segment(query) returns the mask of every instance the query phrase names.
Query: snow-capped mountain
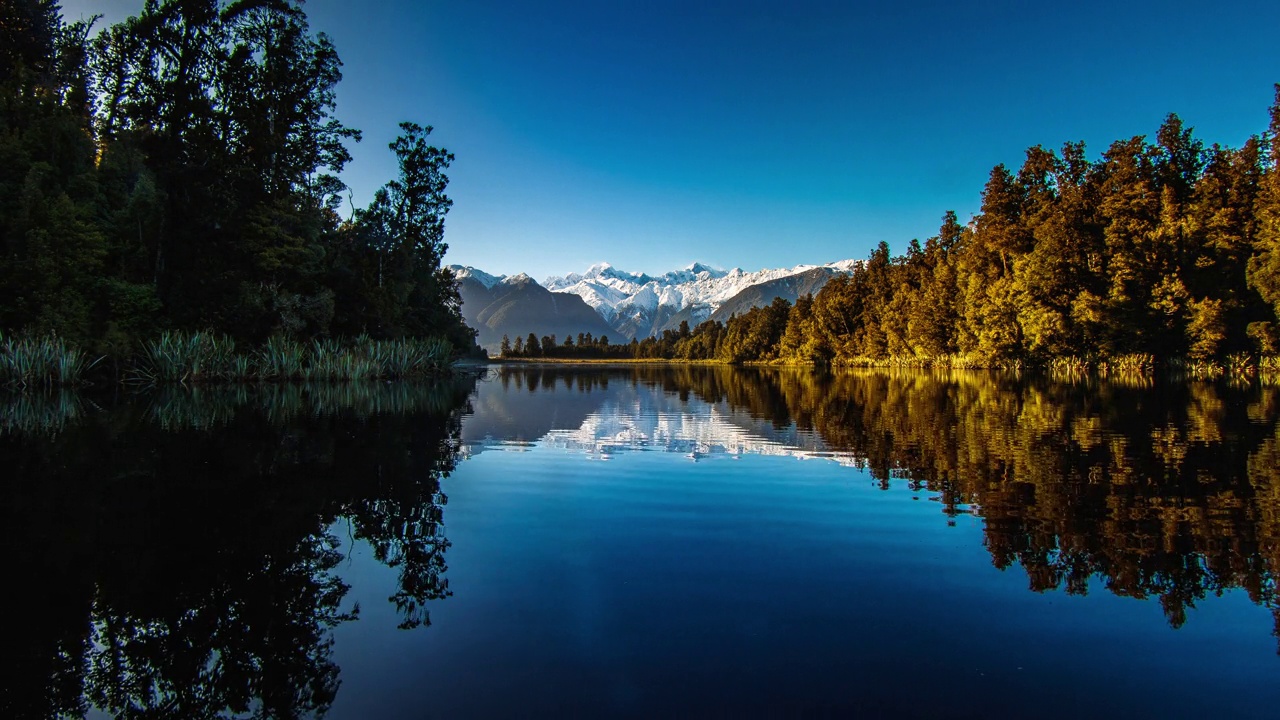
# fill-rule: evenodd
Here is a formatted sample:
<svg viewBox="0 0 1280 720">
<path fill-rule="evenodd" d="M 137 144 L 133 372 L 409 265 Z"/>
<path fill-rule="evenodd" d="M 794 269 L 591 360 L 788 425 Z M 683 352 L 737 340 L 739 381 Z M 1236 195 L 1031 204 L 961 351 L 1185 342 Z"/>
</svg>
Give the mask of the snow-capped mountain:
<svg viewBox="0 0 1280 720">
<path fill-rule="evenodd" d="M 580 297 L 614 327 L 626 335 L 640 337 L 658 334 L 680 320 L 688 320 L 692 326 L 707 319 L 721 306 L 748 288 L 823 268 L 829 270 L 831 275 L 851 272 L 859 261 L 848 260 L 823 265 L 799 265 L 794 267 L 746 272 L 738 267 L 725 272 L 699 263 L 657 277 L 621 271 L 606 263 L 596 264 L 583 273 L 545 279 L 543 285 L 554 292 L 572 293 Z"/>
<path fill-rule="evenodd" d="M 487 289 L 491 289 L 496 285 L 506 279 L 506 276 L 494 276 L 470 266 L 450 265 L 449 268 L 459 280 L 468 278 L 472 278 Z"/>
<path fill-rule="evenodd" d="M 556 295 L 569 294 L 577 296 L 614 330 L 612 337 L 620 339 L 658 335 L 667 329 L 675 329 L 684 320 L 694 327 L 723 308 L 722 316 L 768 303 L 778 296 L 794 301 L 799 294 L 814 292 L 833 276 L 852 272 L 861 261 L 846 260 L 822 265 L 800 265 L 793 267 L 746 272 L 739 268 L 726 271 L 698 263 L 658 276 L 623 271 L 607 263 L 596 264 L 585 272 L 547 278 L 540 286 Z M 490 296 L 508 286 L 524 287 L 533 282 L 524 273 L 514 276 L 494 276 L 472 267 L 454 265 L 449 267 L 463 282 L 464 316 L 468 317 L 468 306 L 480 304 L 471 296 L 482 297 L 487 302 Z M 466 291 L 470 287 L 489 292 Z M 473 315 L 481 311 L 471 307 Z"/>
<path fill-rule="evenodd" d="M 550 292 L 523 273 L 511 276 L 494 276 L 471 267 L 449 266 L 459 280 L 458 288 L 462 301 L 462 312 L 467 324 L 478 332 L 477 343 L 494 355 L 499 352 L 504 334 L 512 339 L 532 333 L 538 336 L 557 335 L 563 338 L 586 332 L 598 337 L 611 334 L 620 337 L 607 322 L 576 296 Z"/>
</svg>

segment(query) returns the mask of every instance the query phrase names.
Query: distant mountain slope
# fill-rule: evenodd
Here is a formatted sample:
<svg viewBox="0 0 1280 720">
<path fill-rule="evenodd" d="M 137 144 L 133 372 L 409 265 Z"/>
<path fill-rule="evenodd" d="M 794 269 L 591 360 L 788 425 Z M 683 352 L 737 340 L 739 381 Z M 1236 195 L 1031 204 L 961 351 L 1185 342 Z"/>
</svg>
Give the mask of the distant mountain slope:
<svg viewBox="0 0 1280 720">
<path fill-rule="evenodd" d="M 451 266 L 459 280 L 459 291 L 462 298 L 462 312 L 467 324 L 478 331 L 477 343 L 493 355 L 497 355 L 504 333 L 513 343 L 517 337 L 525 337 L 531 332 L 540 337 L 554 334 L 559 340 L 582 333 L 590 333 L 594 336 L 611 335 L 620 340 L 613 328 L 577 295 L 550 292 L 524 274 L 508 277 L 495 277 L 470 268 Z"/>
<path fill-rule="evenodd" d="M 544 288 L 524 274 L 511 277 L 494 276 L 471 267 L 449 266 L 459 278 L 465 320 L 479 332 L 478 344 L 496 354 L 504 333 L 513 341 L 533 331 L 539 338 L 554 333 L 558 339 L 588 332 L 594 336 L 607 335 L 615 342 L 658 335 L 687 321 L 692 328 L 707 319 L 726 320 L 731 316 L 768 303 L 781 296 L 792 302 L 801 295 L 817 292 L 833 276 L 850 273 L 857 265 L 857 261 L 844 261 L 821 266 L 807 265 L 748 273 L 738 269 L 724 271 L 697 264 L 658 276 L 625 272 L 603 263 L 591 267 L 586 273 L 547 278 Z"/>
<path fill-rule="evenodd" d="M 576 294 L 597 311 L 623 338 L 659 335 L 664 329 L 676 329 L 683 320 L 694 326 L 717 313 L 723 305 L 741 296 L 734 304 L 732 312 L 742 312 L 754 305 L 766 304 L 779 294 L 793 298 L 808 291 L 800 288 L 819 287 L 837 273 L 848 273 L 857 265 L 856 261 L 842 261 L 822 266 L 802 265 L 791 268 L 769 269 L 749 273 L 737 268 L 729 271 L 718 270 L 696 263 L 686 268 L 655 277 L 623 271 L 604 263 L 593 266 L 585 273 L 549 278 L 543 284 L 552 291 Z M 755 294 L 743 293 L 762 284 L 769 287 Z M 809 279 L 769 285 L 802 275 Z"/>
<path fill-rule="evenodd" d="M 733 315 L 742 314 L 755 307 L 761 307 L 772 303 L 774 299 L 781 297 L 793 303 L 800 297 L 807 294 L 815 294 L 831 279 L 841 273 L 830 267 L 822 266 L 813 268 L 797 274 L 762 283 L 748 287 L 720 305 L 715 311 L 710 314 L 709 319 L 725 322 Z"/>
</svg>

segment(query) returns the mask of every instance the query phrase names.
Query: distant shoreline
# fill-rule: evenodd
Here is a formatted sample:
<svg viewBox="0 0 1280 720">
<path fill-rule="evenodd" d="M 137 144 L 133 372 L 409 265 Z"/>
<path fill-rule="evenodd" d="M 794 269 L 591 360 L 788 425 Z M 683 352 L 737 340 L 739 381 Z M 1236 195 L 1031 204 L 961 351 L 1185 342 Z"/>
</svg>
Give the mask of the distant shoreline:
<svg viewBox="0 0 1280 720">
<path fill-rule="evenodd" d="M 827 370 L 838 372 L 853 370 L 1021 372 L 1042 373 L 1058 377 L 1138 377 L 1175 376 L 1187 379 L 1211 381 L 1225 378 L 1274 382 L 1280 378 L 1280 357 L 1264 356 L 1247 363 L 1193 362 L 1183 358 L 1161 361 L 1149 356 L 1126 356 L 1117 358 L 1083 360 L 1077 357 L 1056 358 L 1046 362 L 1023 362 L 984 364 L 957 357 L 927 359 L 911 358 L 859 359 L 827 366 Z M 771 361 L 753 361 L 733 363 L 718 359 L 612 358 L 511 358 L 495 357 L 482 362 L 491 366 L 506 365 L 527 367 L 578 366 L 606 367 L 661 366 L 707 366 L 773 368 L 817 368 L 818 364 Z"/>
</svg>

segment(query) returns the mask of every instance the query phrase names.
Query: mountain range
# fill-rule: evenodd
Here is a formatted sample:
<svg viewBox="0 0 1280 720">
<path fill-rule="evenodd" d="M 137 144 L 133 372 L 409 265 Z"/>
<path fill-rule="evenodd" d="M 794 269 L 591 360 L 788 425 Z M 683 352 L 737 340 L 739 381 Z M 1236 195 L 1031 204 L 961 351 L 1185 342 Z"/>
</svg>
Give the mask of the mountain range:
<svg viewBox="0 0 1280 720">
<path fill-rule="evenodd" d="M 802 265 L 747 273 L 737 268 L 726 271 L 698 263 L 658 276 L 622 271 L 605 262 L 593 266 L 584 273 L 549 277 L 541 285 L 527 275 L 495 276 L 472 267 L 449 266 L 458 278 L 464 319 L 479 332 L 478 344 L 496 354 L 503 334 L 514 340 L 531 332 L 540 337 L 553 334 L 560 338 L 590 332 L 593 336 L 608 335 L 614 343 L 658 335 L 687 321 L 691 327 L 709 319 L 725 321 L 732 315 L 772 302 L 778 296 L 794 302 L 797 297 L 818 291 L 831 277 L 852 272 L 860 261 L 848 260 L 822 265 Z"/>
<path fill-rule="evenodd" d="M 578 296 L 564 293 L 552 293 L 523 273 L 509 277 L 497 277 L 472 269 L 452 266 L 458 278 L 464 319 L 469 326 L 477 330 L 477 343 L 493 355 L 499 352 L 502 336 L 509 336 L 511 342 L 532 332 L 539 337 L 555 334 L 559 339 L 589 332 L 596 337 L 615 333 L 613 342 L 622 339 L 607 322 Z"/>
</svg>

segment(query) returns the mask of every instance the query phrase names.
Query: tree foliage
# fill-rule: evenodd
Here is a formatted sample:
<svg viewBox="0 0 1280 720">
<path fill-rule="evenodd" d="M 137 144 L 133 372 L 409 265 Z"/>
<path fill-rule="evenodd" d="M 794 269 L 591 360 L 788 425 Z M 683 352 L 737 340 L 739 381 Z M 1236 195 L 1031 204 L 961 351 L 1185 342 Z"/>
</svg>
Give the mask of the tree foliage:
<svg viewBox="0 0 1280 720">
<path fill-rule="evenodd" d="M 445 192 L 451 154 L 425 142 L 431 129 L 404 122 L 402 135 L 391 145 L 401 172 L 349 221 L 338 215 L 346 189 L 338 176 L 351 157 L 346 145 L 361 136 L 334 117 L 342 64 L 328 36 L 311 31 L 301 0 L 146 0 L 136 16 L 93 33 L 93 21 L 66 24 L 50 0 L 16 0 L 2 5 L 0 69 L 0 329 L 50 331 L 108 352 L 126 352 L 161 328 L 217 331 L 255 342 L 277 333 L 305 337 L 365 333 L 379 337 L 441 335 L 463 350 L 473 347 L 473 335 L 462 322 L 453 278 L 442 268 L 444 220 L 451 203 Z"/>
<path fill-rule="evenodd" d="M 1176 115 L 1169 115 L 1151 141 L 1142 135 L 1115 142 L 1096 160 L 1089 160 L 1083 143 L 1067 143 L 1059 152 L 1033 146 L 1020 168 L 994 167 L 983 191 L 981 213 L 964 226 L 952 211 L 945 214 L 938 234 L 894 257 L 883 242 L 849 276 L 834 278 L 813 297 L 751 310 L 724 323 L 704 323 L 688 334 L 671 332 L 627 346 L 577 347 L 569 355 L 829 364 L 942 363 L 982 366 L 1046 362 L 1068 356 L 1102 361 L 1129 354 L 1216 364 L 1232 354 L 1269 355 L 1277 353 L 1280 304 L 1280 88 L 1267 130 L 1238 148 L 1206 147 Z"/>
</svg>

